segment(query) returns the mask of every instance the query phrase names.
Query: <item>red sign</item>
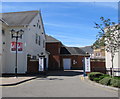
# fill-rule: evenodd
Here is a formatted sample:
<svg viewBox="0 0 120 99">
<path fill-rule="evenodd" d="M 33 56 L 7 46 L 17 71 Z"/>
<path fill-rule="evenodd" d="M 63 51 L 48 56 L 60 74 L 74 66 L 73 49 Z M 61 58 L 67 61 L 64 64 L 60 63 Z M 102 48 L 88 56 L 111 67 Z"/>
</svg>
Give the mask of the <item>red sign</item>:
<svg viewBox="0 0 120 99">
<path fill-rule="evenodd" d="M 23 43 L 22 42 L 18 42 L 17 45 L 17 49 L 19 52 L 23 51 Z M 11 51 L 14 51 L 12 52 L 16 51 L 16 42 L 11 42 Z"/>
<path fill-rule="evenodd" d="M 18 44 L 18 51 L 23 51 L 23 43 L 22 42 L 18 42 L 17 46 Z"/>
</svg>

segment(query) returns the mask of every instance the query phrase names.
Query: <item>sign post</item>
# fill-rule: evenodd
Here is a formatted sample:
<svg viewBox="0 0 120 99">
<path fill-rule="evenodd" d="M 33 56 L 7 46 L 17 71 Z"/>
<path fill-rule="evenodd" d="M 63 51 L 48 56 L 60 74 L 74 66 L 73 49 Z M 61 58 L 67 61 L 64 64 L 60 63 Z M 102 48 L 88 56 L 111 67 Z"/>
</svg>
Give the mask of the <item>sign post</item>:
<svg viewBox="0 0 120 99">
<path fill-rule="evenodd" d="M 86 74 L 90 72 L 91 71 L 90 64 L 90 57 L 85 57 L 83 62 L 84 66 L 83 64 L 84 76 L 85 78 Z"/>
<path fill-rule="evenodd" d="M 39 60 L 39 71 L 44 71 L 44 57 L 40 57 Z"/>
</svg>

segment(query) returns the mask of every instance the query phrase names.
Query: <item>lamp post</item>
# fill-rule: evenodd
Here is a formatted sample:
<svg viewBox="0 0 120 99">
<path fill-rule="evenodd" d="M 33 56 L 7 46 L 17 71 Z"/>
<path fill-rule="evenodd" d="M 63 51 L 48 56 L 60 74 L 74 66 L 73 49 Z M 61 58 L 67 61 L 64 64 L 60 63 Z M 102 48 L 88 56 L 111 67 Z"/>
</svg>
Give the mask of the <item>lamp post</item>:
<svg viewBox="0 0 120 99">
<path fill-rule="evenodd" d="M 17 48 L 18 50 L 17 46 L 18 42 L 18 38 L 22 38 L 22 34 L 25 32 L 21 29 L 17 31 L 16 31 L 13 29 L 11 30 L 12 38 L 15 38 L 16 42 L 15 40 L 16 44 L 15 42 L 16 46 L 16 54 L 15 67 L 15 77 L 17 77 L 17 55 L 18 51 Z"/>
</svg>

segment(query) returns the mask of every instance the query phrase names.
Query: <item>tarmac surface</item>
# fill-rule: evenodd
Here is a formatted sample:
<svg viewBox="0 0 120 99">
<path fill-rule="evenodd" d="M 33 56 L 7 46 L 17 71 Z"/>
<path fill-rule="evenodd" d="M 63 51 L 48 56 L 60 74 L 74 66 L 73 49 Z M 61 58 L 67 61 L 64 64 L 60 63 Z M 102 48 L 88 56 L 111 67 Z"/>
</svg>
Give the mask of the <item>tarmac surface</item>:
<svg viewBox="0 0 120 99">
<path fill-rule="evenodd" d="M 14 85 L 9 86 L 0 86 L 1 87 L 2 87 L 2 97 L 118 97 L 118 91 L 113 90 L 105 88 L 98 86 L 93 85 L 83 78 L 82 73 L 83 72 L 76 70 L 78 71 L 53 71 L 49 72 L 46 76 L 42 77 L 38 76 L 33 77 L 29 77 L 30 80 L 28 80 L 22 83 Z M 19 79 L 23 79 L 21 80 L 27 80 L 22 78 Z M 13 79 L 12 77 L 8 79 Z M 14 79 L 18 79 L 20 78 L 18 78 L 14 78 Z M 35 79 L 32 79 L 33 78 Z"/>
</svg>

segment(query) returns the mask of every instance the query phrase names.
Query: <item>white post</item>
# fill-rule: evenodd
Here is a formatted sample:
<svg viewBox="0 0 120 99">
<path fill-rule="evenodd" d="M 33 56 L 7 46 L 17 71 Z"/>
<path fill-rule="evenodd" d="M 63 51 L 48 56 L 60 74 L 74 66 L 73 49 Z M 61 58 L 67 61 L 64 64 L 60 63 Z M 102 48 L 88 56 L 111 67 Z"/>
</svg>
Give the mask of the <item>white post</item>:
<svg viewBox="0 0 120 99">
<path fill-rule="evenodd" d="M 44 58 L 43 57 L 39 57 L 39 71 L 44 71 Z"/>
<path fill-rule="evenodd" d="M 90 61 L 90 57 L 85 57 L 85 71 L 86 73 L 90 73 L 91 72 Z"/>
</svg>

